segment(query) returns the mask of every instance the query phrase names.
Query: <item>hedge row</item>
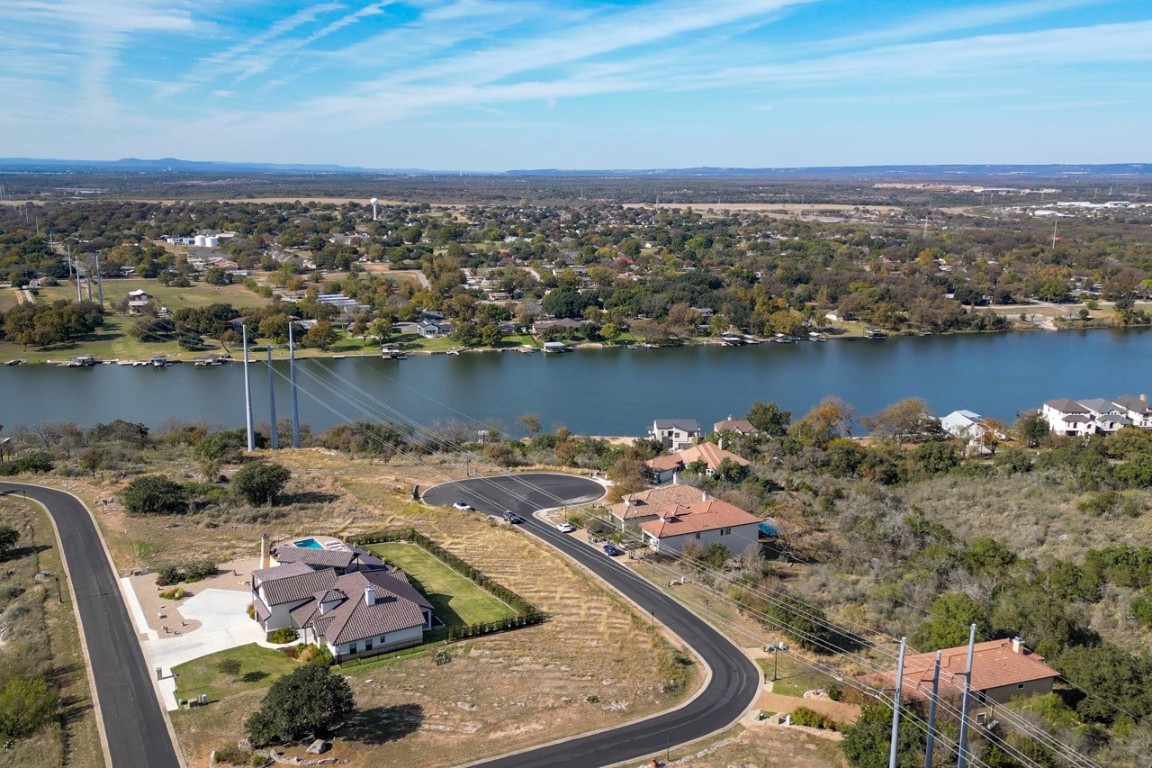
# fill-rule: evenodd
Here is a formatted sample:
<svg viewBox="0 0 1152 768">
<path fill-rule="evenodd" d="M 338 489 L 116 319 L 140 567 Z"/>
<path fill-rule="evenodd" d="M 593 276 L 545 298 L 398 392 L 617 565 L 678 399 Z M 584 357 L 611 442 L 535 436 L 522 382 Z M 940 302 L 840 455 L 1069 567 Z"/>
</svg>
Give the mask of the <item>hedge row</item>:
<svg viewBox="0 0 1152 768">
<path fill-rule="evenodd" d="M 366 546 L 371 544 L 398 541 L 406 541 L 417 545 L 487 592 L 508 605 L 516 612 L 516 616 L 496 622 L 450 627 L 448 631 L 448 640 L 473 637 L 541 623 L 546 619 L 546 615 L 518 594 L 497 583 L 473 566 L 412 527 L 381 530 L 349 537 L 348 542 L 356 546 Z"/>
</svg>

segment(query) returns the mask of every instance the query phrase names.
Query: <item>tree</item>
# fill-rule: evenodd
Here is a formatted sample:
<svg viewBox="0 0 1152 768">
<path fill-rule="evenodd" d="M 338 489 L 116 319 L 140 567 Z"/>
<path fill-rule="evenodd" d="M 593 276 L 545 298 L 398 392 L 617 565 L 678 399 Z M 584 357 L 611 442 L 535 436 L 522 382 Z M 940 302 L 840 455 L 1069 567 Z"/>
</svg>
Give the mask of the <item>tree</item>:
<svg viewBox="0 0 1152 768">
<path fill-rule="evenodd" d="M 20 533 L 14 528 L 5 525 L 0 527 L 0 559 L 4 558 L 20 539 Z"/>
<path fill-rule="evenodd" d="M 892 711 L 887 707 L 875 705 L 866 707 L 855 724 L 846 730 L 842 745 L 847 761 L 855 768 L 886 768 L 889 763 L 889 748 L 891 733 Z M 918 728 L 905 725 L 900 729 L 897 750 L 897 765 L 901 768 L 920 768 L 924 759 L 924 733 Z"/>
<path fill-rule="evenodd" d="M 315 347 L 326 351 L 339 340 L 339 335 L 332 325 L 328 320 L 317 320 L 314 326 L 307 331 L 301 341 L 302 346 L 309 347 Z"/>
<path fill-rule="evenodd" d="M 541 422 L 540 418 L 537 414 L 529 412 L 521 415 L 517 420 L 518 424 L 522 427 L 530 438 L 541 431 Z"/>
<path fill-rule="evenodd" d="M 356 709 L 352 689 L 342 675 L 332 673 L 326 665 L 308 664 L 279 679 L 273 684 L 264 698 L 260 709 L 248 718 L 245 725 L 247 736 L 254 746 L 263 746 L 274 742 L 291 743 L 310 738 L 327 736 L 346 721 Z"/>
<path fill-rule="evenodd" d="M 930 423 L 934 419 L 924 400 L 919 398 L 907 398 L 885 408 L 873 416 L 863 419 L 864 426 L 878 436 L 891 438 L 897 442 L 932 431 Z"/>
<path fill-rule="evenodd" d="M 1039 413 L 1022 415 L 1016 422 L 1015 428 L 1021 440 L 1029 447 L 1033 448 L 1039 446 L 1041 440 L 1050 434 L 1049 424 Z"/>
<path fill-rule="evenodd" d="M 290 469 L 274 463 L 250 463 L 241 468 L 232 478 L 231 487 L 239 495 L 250 503 L 274 505 L 291 476 Z"/>
<path fill-rule="evenodd" d="M 855 413 L 852 407 L 837 397 L 828 395 L 802 418 L 789 426 L 789 433 L 803 443 L 816 445 L 822 447 L 835 438 L 849 434 Z"/>
<path fill-rule="evenodd" d="M 745 416 L 746 420 L 761 432 L 774 437 L 780 437 L 786 435 L 791 419 L 791 412 L 780 409 L 775 402 L 767 403 L 755 402 Z"/>
<path fill-rule="evenodd" d="M 130 482 L 121 494 L 121 498 L 126 510 L 132 514 L 176 514 L 187 511 L 187 493 L 183 485 L 165 476 L 150 475 L 137 478 Z"/>
<path fill-rule="evenodd" d="M 937 649 L 955 647 L 965 644 L 968 640 L 971 624 L 977 624 L 977 635 L 988 636 L 989 624 L 984 607 L 964 593 L 952 593 L 936 598 L 929 609 L 931 617 L 915 634 L 912 641 L 915 646 L 926 649 Z"/>
</svg>

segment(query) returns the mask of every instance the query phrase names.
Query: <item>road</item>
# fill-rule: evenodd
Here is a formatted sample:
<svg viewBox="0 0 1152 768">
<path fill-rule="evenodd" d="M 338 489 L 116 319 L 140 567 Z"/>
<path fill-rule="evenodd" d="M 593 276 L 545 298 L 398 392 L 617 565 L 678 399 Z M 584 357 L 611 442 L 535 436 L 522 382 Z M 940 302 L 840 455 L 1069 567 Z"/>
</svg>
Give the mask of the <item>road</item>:
<svg viewBox="0 0 1152 768">
<path fill-rule="evenodd" d="M 76 498 L 64 492 L 32 485 L 0 483 L 0 494 L 25 496 L 44 505 L 55 522 L 88 652 L 87 656 L 94 685 L 93 695 L 102 724 L 111 768 L 177 768 L 181 766 L 134 628 L 123 602 L 116 577 L 88 509 Z"/>
<path fill-rule="evenodd" d="M 425 502 L 445 506 L 462 499 L 483 513 L 498 514 L 507 508 L 525 518 L 522 529 L 560 550 L 611 585 L 667 627 L 696 652 L 711 669 L 711 677 L 704 689 L 692 700 L 679 709 L 621 727 L 547 745 L 516 754 L 471 764 L 475 768 L 598 768 L 662 752 L 671 747 L 709 735 L 734 723 L 756 699 L 761 681 L 757 667 L 735 645 L 677 601 L 612 558 L 531 515 L 538 509 L 584 503 L 599 497 L 603 490 L 593 481 L 564 475 L 538 474 L 468 479 L 434 487 L 424 494 Z"/>
</svg>

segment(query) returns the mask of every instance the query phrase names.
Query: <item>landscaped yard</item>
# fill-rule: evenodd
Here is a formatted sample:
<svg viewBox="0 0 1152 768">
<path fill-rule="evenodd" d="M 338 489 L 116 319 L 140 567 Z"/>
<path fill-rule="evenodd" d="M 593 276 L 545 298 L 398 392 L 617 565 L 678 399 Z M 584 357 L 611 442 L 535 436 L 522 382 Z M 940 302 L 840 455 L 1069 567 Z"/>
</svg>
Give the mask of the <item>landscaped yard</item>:
<svg viewBox="0 0 1152 768">
<path fill-rule="evenodd" d="M 417 545 L 405 542 L 389 542 L 368 546 L 370 550 L 408 574 L 414 586 L 424 594 L 434 606 L 438 618 L 449 626 L 493 622 L 514 616 L 515 612 L 507 605 L 483 590 Z"/>
<path fill-rule="evenodd" d="M 301 664 L 278 651 L 251 644 L 201 657 L 173 668 L 177 683 L 176 697 L 194 701 L 200 694 L 206 694 L 210 701 L 218 701 L 223 697 L 233 695 L 249 689 L 266 688 L 278 678 L 296 669 Z M 240 662 L 239 671 L 234 675 L 220 671 L 221 662 L 234 659 Z"/>
<path fill-rule="evenodd" d="M 832 687 L 837 685 L 837 681 L 831 676 L 817 672 L 808 667 L 789 658 L 786 654 L 781 654 L 779 661 L 779 667 L 778 678 L 773 685 L 773 693 L 789 696 L 802 697 L 806 691 L 817 689 L 827 690 Z M 765 658 L 756 660 L 764 672 L 766 681 L 771 681 L 774 662 L 772 658 Z"/>
</svg>

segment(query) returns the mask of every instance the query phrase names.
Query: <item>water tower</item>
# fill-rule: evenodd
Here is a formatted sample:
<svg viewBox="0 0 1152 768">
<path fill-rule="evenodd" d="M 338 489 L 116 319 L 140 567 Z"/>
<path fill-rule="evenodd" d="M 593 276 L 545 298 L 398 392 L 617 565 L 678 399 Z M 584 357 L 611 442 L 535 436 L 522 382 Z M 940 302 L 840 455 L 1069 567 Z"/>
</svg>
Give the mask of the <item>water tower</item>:
<svg viewBox="0 0 1152 768">
<path fill-rule="evenodd" d="M 379 200 L 375 196 L 369 200 L 372 206 L 373 213 L 372 217 L 373 221 L 376 221 L 378 217 L 378 213 L 377 208 Z"/>
</svg>

